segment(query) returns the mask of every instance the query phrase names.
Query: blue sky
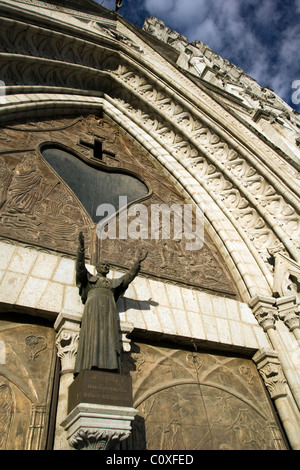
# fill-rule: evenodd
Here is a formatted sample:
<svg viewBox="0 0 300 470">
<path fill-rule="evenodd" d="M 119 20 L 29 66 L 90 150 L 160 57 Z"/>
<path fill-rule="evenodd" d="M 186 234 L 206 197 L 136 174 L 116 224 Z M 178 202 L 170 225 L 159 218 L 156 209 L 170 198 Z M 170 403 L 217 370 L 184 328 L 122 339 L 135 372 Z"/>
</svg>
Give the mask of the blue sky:
<svg viewBox="0 0 300 470">
<path fill-rule="evenodd" d="M 123 0 L 123 5 L 119 11 L 122 16 L 131 22 L 142 27 L 145 17 L 154 16 L 165 22 L 167 26 L 186 36 L 190 42 L 197 40 L 204 42 L 216 52 L 244 70 L 247 74 L 256 79 L 261 86 L 266 86 L 272 89 L 292 107 L 300 112 L 300 104 L 292 103 L 292 96 L 295 91 L 292 87 L 295 81 L 300 81 L 300 0 L 142 0 Z M 115 0 L 95 0 L 105 7 L 114 9 Z"/>
</svg>

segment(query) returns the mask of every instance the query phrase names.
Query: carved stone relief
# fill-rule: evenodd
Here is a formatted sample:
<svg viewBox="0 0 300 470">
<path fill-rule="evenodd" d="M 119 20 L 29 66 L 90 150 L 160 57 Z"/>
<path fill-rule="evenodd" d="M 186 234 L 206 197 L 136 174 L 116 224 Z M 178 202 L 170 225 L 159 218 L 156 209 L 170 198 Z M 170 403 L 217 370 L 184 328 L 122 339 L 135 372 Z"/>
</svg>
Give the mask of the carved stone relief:
<svg viewBox="0 0 300 470">
<path fill-rule="evenodd" d="M 46 248 L 56 250 L 74 256 L 77 248 L 78 232 L 83 231 L 88 249 L 87 256 L 92 263 L 101 255 L 113 265 L 120 268 L 127 268 L 138 246 L 149 250 L 149 255 L 143 267 L 143 274 L 190 285 L 231 296 L 236 294 L 235 286 L 227 269 L 220 259 L 216 249 L 207 235 L 204 236 L 204 245 L 202 249 L 189 251 L 185 249 L 186 239 L 176 240 L 174 236 L 174 221 L 171 216 L 171 239 L 151 239 L 150 226 L 147 239 L 113 239 L 99 240 L 96 235 L 95 214 L 89 214 L 80 200 L 82 191 L 77 191 L 76 195 L 43 156 L 43 147 L 59 146 L 67 151 L 61 154 L 73 160 L 84 162 L 96 172 L 105 172 L 113 178 L 118 175 L 127 174 L 131 179 L 127 191 L 129 195 L 135 180 L 140 182 L 140 186 L 148 188 L 145 193 L 139 190 L 136 203 L 132 195 L 128 200 L 134 210 L 141 201 L 150 213 L 151 204 L 166 204 L 170 207 L 174 204 L 182 206 L 187 203 L 170 182 L 161 174 L 161 170 L 152 164 L 147 154 L 133 143 L 107 120 L 93 116 L 86 118 L 31 122 L 9 126 L 1 129 L 0 137 L 2 145 L 1 161 L 2 185 L 0 189 L 0 236 L 12 238 Z M 85 183 L 76 177 L 76 184 L 79 188 Z M 112 192 L 112 184 L 106 191 Z M 93 189 L 87 187 L 87 194 Z M 128 225 L 135 216 L 128 219 Z M 124 196 L 122 188 L 119 196 Z"/>
<path fill-rule="evenodd" d="M 72 244 L 76 243 L 77 227 L 78 221 L 82 223 L 83 230 L 86 230 L 90 223 L 89 219 L 84 213 L 75 197 L 68 189 L 47 166 L 34 150 L 20 153 L 2 155 L 2 168 L 11 174 L 11 179 L 5 179 L 8 184 L 2 191 L 2 203 L 0 219 L 0 232 L 2 236 L 9 236 L 22 241 L 29 241 L 43 247 L 69 252 Z"/>
<path fill-rule="evenodd" d="M 0 364 L 0 450 L 41 450 L 45 449 L 47 437 L 49 416 L 55 360 L 55 350 L 54 345 L 55 333 L 53 329 L 47 326 L 28 323 L 23 323 L 20 317 L 14 321 L 10 321 L 8 316 L 0 320 L 0 338 L 5 345 L 6 355 L 5 362 Z"/>
<path fill-rule="evenodd" d="M 131 375 L 133 383 L 134 406 L 140 410 L 135 422 L 132 436 L 127 442 L 128 449 L 182 450 L 272 450 L 285 449 L 286 445 L 256 368 L 251 360 L 234 357 L 175 349 L 154 345 L 134 343 L 132 354 L 127 356 L 124 366 Z"/>
<path fill-rule="evenodd" d="M 169 152 L 194 171 L 199 177 L 209 193 L 214 195 L 222 201 L 247 234 L 257 250 L 266 261 L 268 255 L 267 248 L 283 243 L 287 243 L 287 247 L 295 255 L 298 240 L 299 228 L 299 216 L 293 199 L 283 187 L 279 188 L 270 172 L 267 179 L 261 171 L 261 163 L 252 158 L 247 159 L 213 129 L 187 108 L 177 99 L 171 96 L 157 84 L 145 78 L 136 68 L 121 64 L 115 74 L 127 85 L 122 89 L 114 90 L 116 102 L 140 122 L 142 126 L 153 134 L 168 147 Z M 288 180 L 292 179 L 297 186 L 297 172 L 286 162 L 277 156 L 280 165 L 288 175 Z M 278 220 L 278 225 L 274 231 L 274 219 Z M 291 245 L 287 242 L 287 238 L 293 241 Z"/>
</svg>

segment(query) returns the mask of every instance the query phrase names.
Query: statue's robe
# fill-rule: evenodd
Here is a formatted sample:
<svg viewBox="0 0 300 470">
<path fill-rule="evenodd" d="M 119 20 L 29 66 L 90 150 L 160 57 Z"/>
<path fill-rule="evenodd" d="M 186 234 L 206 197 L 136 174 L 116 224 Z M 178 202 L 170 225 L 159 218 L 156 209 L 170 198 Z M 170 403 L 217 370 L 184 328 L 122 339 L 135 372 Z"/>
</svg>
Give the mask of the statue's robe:
<svg viewBox="0 0 300 470">
<path fill-rule="evenodd" d="M 118 299 L 125 291 L 130 283 L 135 277 L 139 271 L 140 265 L 137 261 L 125 275 L 118 279 L 113 280 L 100 276 L 94 276 L 86 270 L 84 259 L 84 252 L 79 249 L 77 254 L 76 273 L 76 281 L 82 301 L 85 305 L 81 325 L 78 348 L 75 365 L 74 374 L 78 374 L 81 370 L 88 369 L 98 369 L 112 371 L 120 371 L 120 355 L 121 351 L 116 303 Z"/>
</svg>

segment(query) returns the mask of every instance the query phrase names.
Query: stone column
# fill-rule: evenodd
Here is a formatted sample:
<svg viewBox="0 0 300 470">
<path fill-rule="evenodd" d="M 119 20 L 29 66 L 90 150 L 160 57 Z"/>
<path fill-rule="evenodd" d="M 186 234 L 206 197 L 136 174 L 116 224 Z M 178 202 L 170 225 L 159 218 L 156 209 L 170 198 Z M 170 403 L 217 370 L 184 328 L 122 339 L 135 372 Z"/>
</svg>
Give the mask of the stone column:
<svg viewBox="0 0 300 470">
<path fill-rule="evenodd" d="M 292 449 L 296 450 L 300 450 L 300 429 L 299 416 L 297 417 L 293 406 L 290 400 L 286 386 L 286 380 L 283 373 L 277 353 L 272 350 L 263 349 L 255 354 L 253 358 L 269 392 L 279 414 L 282 423 L 289 440 Z"/>
<path fill-rule="evenodd" d="M 57 318 L 54 326 L 57 332 L 56 344 L 57 348 L 57 354 L 61 361 L 61 368 L 57 411 L 56 422 L 56 427 L 54 445 L 54 450 L 64 450 L 71 449 L 64 429 L 60 424 L 67 416 L 68 400 L 68 391 L 69 387 L 73 381 L 73 372 L 75 365 L 76 354 L 77 350 L 80 326 L 81 319 L 77 316 L 65 313 L 61 313 Z"/>
<path fill-rule="evenodd" d="M 281 365 L 289 387 L 292 393 L 294 400 L 300 410 L 300 385 L 293 365 L 288 354 L 286 352 L 280 336 L 276 330 L 276 321 L 279 317 L 278 310 L 276 306 L 276 299 L 272 297 L 256 296 L 251 300 L 249 304 L 258 322 L 262 327 L 268 336 L 271 344 L 274 349 L 278 353 Z"/>
<path fill-rule="evenodd" d="M 299 307 L 297 304 L 295 295 L 290 296 L 286 296 L 276 299 L 276 305 L 278 309 L 279 318 L 283 321 L 289 330 L 294 335 L 300 348 L 300 328 Z"/>
</svg>

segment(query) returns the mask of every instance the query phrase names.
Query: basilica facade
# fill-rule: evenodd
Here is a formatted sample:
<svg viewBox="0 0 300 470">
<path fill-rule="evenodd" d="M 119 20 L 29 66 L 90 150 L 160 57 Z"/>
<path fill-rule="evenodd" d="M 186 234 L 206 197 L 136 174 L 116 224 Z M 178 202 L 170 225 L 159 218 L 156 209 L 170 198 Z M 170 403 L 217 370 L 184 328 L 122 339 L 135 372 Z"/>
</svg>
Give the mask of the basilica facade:
<svg viewBox="0 0 300 470">
<path fill-rule="evenodd" d="M 126 21 L 119 13 L 104 8 L 92 0 L 78 1 L 2 0 L 0 10 L 0 78 L 2 82 L 0 107 L 0 450 L 64 450 L 89 448 L 127 450 L 300 450 L 300 304 L 299 216 L 300 120 L 298 114 L 275 94 L 199 41 L 192 43 L 156 18 L 147 18 L 142 29 Z M 129 270 L 138 252 L 147 252 L 137 275 L 116 302 L 120 369 L 111 382 L 87 386 L 89 392 L 74 396 L 74 372 L 84 306 L 76 280 L 76 259 L 80 234 L 84 236 L 86 269 L 95 277 L 97 262 L 105 259 L 110 266 L 109 282 L 116 282 Z M 129 384 L 130 402 L 122 402 L 118 378 Z M 154 209 L 158 210 L 159 222 L 153 223 Z M 163 237 L 165 216 L 169 224 Z"/>
</svg>

